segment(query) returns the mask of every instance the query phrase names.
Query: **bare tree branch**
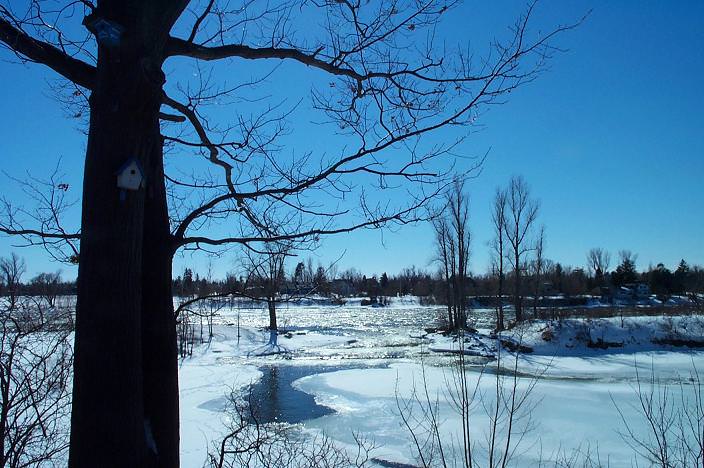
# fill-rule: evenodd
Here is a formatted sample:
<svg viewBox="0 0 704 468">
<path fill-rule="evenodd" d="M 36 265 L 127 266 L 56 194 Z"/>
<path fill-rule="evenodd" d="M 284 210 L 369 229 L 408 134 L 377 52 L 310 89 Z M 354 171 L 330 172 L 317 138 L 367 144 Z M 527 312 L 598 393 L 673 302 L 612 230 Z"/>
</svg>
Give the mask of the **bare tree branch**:
<svg viewBox="0 0 704 468">
<path fill-rule="evenodd" d="M 30 36 L 4 18 L 0 16 L 0 41 L 4 42 L 21 57 L 48 66 L 65 78 L 87 89 L 93 89 L 96 71 L 95 67 L 68 55 L 53 45 Z"/>
</svg>

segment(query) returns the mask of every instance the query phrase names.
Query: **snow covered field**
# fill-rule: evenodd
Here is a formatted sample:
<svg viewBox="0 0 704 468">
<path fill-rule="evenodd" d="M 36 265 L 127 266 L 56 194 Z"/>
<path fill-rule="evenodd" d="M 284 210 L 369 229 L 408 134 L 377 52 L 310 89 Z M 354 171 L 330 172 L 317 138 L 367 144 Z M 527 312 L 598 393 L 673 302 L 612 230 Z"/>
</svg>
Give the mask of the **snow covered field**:
<svg viewBox="0 0 704 468">
<path fill-rule="evenodd" d="M 453 364 L 459 343 L 450 337 L 428 333 L 423 329 L 433 326 L 444 308 L 421 306 L 415 298 L 399 298 L 386 308 L 361 307 L 356 300 L 341 306 L 308 304 L 280 306 L 279 323 L 291 333 L 278 337 L 285 354 L 267 355 L 266 311 L 261 306 L 234 307 L 221 310 L 215 326 L 213 342 L 196 347 L 193 357 L 182 360 L 180 373 L 182 441 L 182 467 L 202 467 L 208 450 L 222 436 L 227 415 L 227 398 L 232 390 L 238 391 L 259 380 L 266 368 L 300 366 L 305 375 L 293 382 L 294 388 L 313 396 L 317 404 L 332 408 L 334 412 L 302 423 L 305 431 L 323 432 L 341 444 L 352 444 L 354 431 L 374 439 L 379 448 L 372 454 L 380 460 L 417 465 L 412 439 L 399 414 L 398 405 L 407 402 L 417 415 L 424 400 L 416 401 L 411 390 L 427 387 L 431 400 L 437 400 L 443 440 L 454 441 L 462 425 L 447 390 L 454 380 Z M 534 349 L 532 353 L 515 356 L 489 337 L 488 325 L 492 310 L 478 310 L 474 316 L 478 331 L 462 348 L 475 348 L 489 356 L 501 350 L 501 369 L 497 370 L 496 360 L 469 355 L 468 383 L 479 390 L 472 409 L 472 429 L 480 459 L 489 424 L 485 409 L 493 404 L 497 377 L 510 384 L 506 369 L 517 365 L 519 394 L 535 385 L 528 398 L 532 417 L 531 428 L 518 446 L 512 466 L 536 466 L 540 459 L 553 459 L 559 454 L 576 450 L 598 452 L 603 463 L 612 466 L 632 466 L 633 452 L 617 433 L 624 430 L 617 408 L 642 431 L 645 427 L 635 408 L 636 371 L 643 382 L 653 374 L 680 394 L 680 383 L 685 400 L 673 400 L 674 405 L 688 405 L 695 392 L 689 376 L 693 365 L 704 370 L 704 350 L 673 346 L 657 341 L 675 337 L 704 341 L 704 320 L 695 316 L 670 318 L 654 317 L 615 318 L 587 321 L 536 322 L 519 331 L 507 332 L 501 339 L 517 341 Z M 276 374 L 267 375 L 266 385 L 277 385 Z M 274 402 L 279 405 L 298 404 L 296 399 Z M 522 418 L 519 429 L 529 422 Z"/>
</svg>

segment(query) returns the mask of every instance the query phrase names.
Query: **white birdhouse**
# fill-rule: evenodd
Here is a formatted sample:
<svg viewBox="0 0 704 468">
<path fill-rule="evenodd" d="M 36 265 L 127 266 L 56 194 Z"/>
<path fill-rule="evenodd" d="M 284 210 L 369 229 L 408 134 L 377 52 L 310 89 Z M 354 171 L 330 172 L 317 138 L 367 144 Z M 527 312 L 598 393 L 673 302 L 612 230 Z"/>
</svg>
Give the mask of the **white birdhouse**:
<svg viewBox="0 0 704 468">
<path fill-rule="evenodd" d="M 116 173 L 117 177 L 117 187 L 123 190 L 130 190 L 135 191 L 140 189 L 144 183 L 144 172 L 138 160 L 131 158 L 122 165 Z"/>
</svg>

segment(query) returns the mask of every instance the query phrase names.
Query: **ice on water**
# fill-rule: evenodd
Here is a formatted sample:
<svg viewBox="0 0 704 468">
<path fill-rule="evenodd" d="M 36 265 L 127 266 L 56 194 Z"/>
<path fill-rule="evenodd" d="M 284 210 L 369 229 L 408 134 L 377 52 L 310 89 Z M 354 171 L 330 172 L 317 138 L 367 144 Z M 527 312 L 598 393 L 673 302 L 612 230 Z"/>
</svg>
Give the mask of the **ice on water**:
<svg viewBox="0 0 704 468">
<path fill-rule="evenodd" d="M 396 396 L 411 398 L 411 392 L 421 384 L 423 371 L 430 393 L 439 400 L 444 430 L 450 438 L 460 426 L 446 391 L 454 355 L 443 351 L 452 351 L 453 339 L 428 332 L 445 312 L 443 307 L 421 305 L 416 298 L 400 298 L 383 308 L 362 307 L 355 299 L 340 307 L 310 300 L 305 304 L 279 306 L 279 325 L 288 332 L 277 337 L 281 353 L 260 353 L 256 350 L 267 349 L 269 335 L 265 328 L 268 318 L 265 308 L 253 303 L 236 303 L 224 309 L 216 321 L 214 341 L 196 348 L 194 356 L 183 361 L 180 369 L 183 466 L 202 466 L 207 451 L 223 432 L 226 415 L 223 409 L 230 391 L 244 388 L 261 377 L 260 366 L 325 366 L 325 372 L 305 376 L 292 383 L 296 388 L 313 396 L 318 404 L 333 408 L 335 412 L 304 423 L 305 430 L 324 432 L 342 444 L 352 443 L 352 430 L 372 437 L 380 447 L 376 453 L 382 459 L 405 463 L 414 463 L 409 435 L 399 421 Z M 529 466 L 559 450 L 589 446 L 608 456 L 613 466 L 630 465 L 632 453 L 618 435 L 619 421 L 614 402 L 636 421 L 632 403 L 636 371 L 649 378 L 651 372 L 669 383 L 687 382 L 692 364 L 704 368 L 704 353 L 683 348 L 654 347 L 645 339 L 663 327 L 662 318 L 633 318 L 626 323 L 606 322 L 594 326 L 604 336 L 627 343 L 624 347 L 604 350 L 546 342 L 539 338 L 547 323 L 534 324 L 520 338 L 535 348 L 533 353 L 518 357 L 519 386 L 528 386 L 532 375 L 544 373 L 533 391 L 535 428 L 524 442 L 515 466 Z M 478 310 L 472 316 L 480 336 L 487 336 L 493 310 Z M 691 317 L 674 324 L 701 338 L 704 324 Z M 489 420 L 478 408 L 472 425 L 478 437 L 483 438 Z M 469 376 L 471 383 L 480 378 L 482 365 L 496 368 L 496 362 L 478 358 Z M 494 382 L 492 373 L 484 373 L 478 386 L 488 395 Z M 504 350 L 502 362 L 514 365 L 514 355 Z M 337 364 L 341 370 L 329 372 Z"/>
</svg>

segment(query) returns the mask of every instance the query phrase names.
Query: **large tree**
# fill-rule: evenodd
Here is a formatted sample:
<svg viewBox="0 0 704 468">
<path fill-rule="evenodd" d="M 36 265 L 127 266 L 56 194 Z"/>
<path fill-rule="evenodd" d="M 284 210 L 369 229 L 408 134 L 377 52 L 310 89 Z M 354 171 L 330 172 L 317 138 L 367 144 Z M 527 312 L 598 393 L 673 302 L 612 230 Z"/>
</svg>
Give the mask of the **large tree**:
<svg viewBox="0 0 704 468">
<path fill-rule="evenodd" d="M 0 232 L 39 239 L 54 249 L 59 241 L 71 242 L 68 256 L 79 263 L 70 462 L 71 467 L 178 466 L 178 398 L 176 334 L 171 286 L 172 258 L 179 249 L 219 249 L 233 244 L 255 249 L 261 243 L 303 239 L 316 241 L 319 236 L 416 220 L 448 181 L 441 169 L 485 108 L 503 101 L 508 93 L 536 78 L 553 52 L 555 36 L 573 26 L 559 26 L 546 32 L 528 31 L 533 5 L 482 54 L 443 48 L 441 20 L 456 10 L 453 0 L 402 0 L 363 2 L 354 0 L 204 1 L 172 0 L 8 0 L 0 3 L 0 38 L 12 58 L 49 67 L 61 81 L 59 95 L 64 104 L 80 108 L 73 115 L 89 116 L 83 181 L 80 231 L 66 229 L 59 224 L 62 205 L 49 197 L 36 225 L 27 226 L 10 207 L 0 222 Z M 292 65 L 277 77 L 271 60 L 297 64 L 312 91 L 298 107 L 284 98 L 302 85 L 291 76 Z M 133 160 L 145 178 L 130 190 L 116 186 L 116 172 Z M 275 205 L 289 220 L 273 227 L 262 224 L 260 215 Z M 316 146 L 315 138 L 290 139 L 296 130 L 327 137 L 323 145 Z M 442 129 L 444 143 L 429 142 L 425 137 Z M 375 198 L 371 186 L 395 193 Z M 293 127 L 293 122 L 312 121 L 318 124 Z"/>
<path fill-rule="evenodd" d="M 247 278 L 244 284 L 244 289 L 240 294 L 245 297 L 249 297 L 266 303 L 269 317 L 269 330 L 270 334 L 269 345 L 278 346 L 277 304 L 282 301 L 281 296 L 285 280 L 285 272 L 284 268 L 287 257 L 293 255 L 293 247 L 289 242 L 269 243 L 265 252 L 245 251 L 242 266 Z"/>
<path fill-rule="evenodd" d="M 609 252 L 602 248 L 591 248 L 587 254 L 587 267 L 590 273 L 594 278 L 597 286 L 602 286 L 604 283 L 604 277 L 607 272 L 610 265 L 611 257 Z"/>
<path fill-rule="evenodd" d="M 506 207 L 504 232 L 508 243 L 508 256 L 513 268 L 513 299 L 516 318 L 518 322 L 523 321 L 523 299 L 522 280 L 525 275 L 527 264 L 526 257 L 535 247 L 531 237 L 535 228 L 535 222 L 537 218 L 539 206 L 538 202 L 531 197 L 529 186 L 522 176 L 515 176 L 510 179 L 506 192 Z"/>
<path fill-rule="evenodd" d="M 437 254 L 437 260 L 440 264 L 441 274 L 445 284 L 446 296 L 448 311 L 448 324 L 451 329 L 460 329 L 466 326 L 467 293 L 471 234 L 469 223 L 469 197 L 465 190 L 464 179 L 455 179 L 445 196 L 445 202 L 442 206 L 442 210 L 433 221 L 433 225 L 435 233 L 435 246 Z"/>
</svg>

